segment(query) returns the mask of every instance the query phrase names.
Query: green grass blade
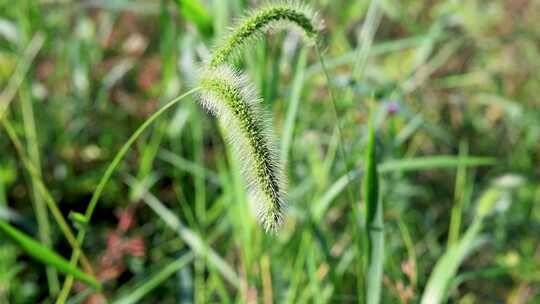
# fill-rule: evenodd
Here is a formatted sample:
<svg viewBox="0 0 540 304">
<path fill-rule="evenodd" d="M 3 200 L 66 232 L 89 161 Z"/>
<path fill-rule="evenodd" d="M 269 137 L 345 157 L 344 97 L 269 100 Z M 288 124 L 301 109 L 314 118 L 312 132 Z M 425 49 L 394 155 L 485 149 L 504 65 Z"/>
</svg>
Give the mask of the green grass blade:
<svg viewBox="0 0 540 304">
<path fill-rule="evenodd" d="M 219 256 L 197 233 L 182 224 L 176 215 L 165 206 L 162 202 L 149 192 L 144 192 L 141 196 L 142 200 L 172 229 L 177 232 L 178 236 L 188 245 L 195 254 L 205 258 L 207 263 L 211 265 L 221 273 L 225 279 L 235 286 L 239 286 L 240 282 L 238 275 L 224 259 Z M 134 180 L 130 179 L 128 182 L 130 186 L 134 186 Z"/>
<path fill-rule="evenodd" d="M 314 220 L 317 222 L 321 220 L 333 201 L 338 197 L 351 182 L 361 177 L 362 177 L 363 171 L 359 170 L 355 170 L 355 171 L 345 174 L 334 182 L 313 205 L 312 212 Z"/>
<path fill-rule="evenodd" d="M 86 221 L 89 222 L 106 185 L 112 176 L 113 173 L 129 150 L 132 145 L 151 124 L 164 113 L 169 109 L 185 98 L 197 92 L 201 88 L 197 87 L 172 100 L 157 111 L 146 120 L 130 137 L 119 150 L 109 165 L 100 180 L 90 200 L 85 213 Z M 65 303 L 66 300 L 72 285 L 72 277 L 68 276 L 64 282 L 60 295 L 55 303 Z M 70 261 L 72 265 L 76 265 L 80 254 L 79 250 L 74 250 L 71 257 Z M 86 231 L 83 227 L 79 232 L 77 236 L 77 243 L 82 244 L 85 237 Z"/>
<path fill-rule="evenodd" d="M 408 172 L 438 169 L 449 169 L 461 166 L 467 167 L 486 166 L 492 165 L 496 162 L 494 158 L 484 157 L 435 156 L 427 156 L 423 157 L 419 157 L 402 160 L 394 160 L 383 162 L 377 167 L 380 174 L 393 172 L 404 171 Z M 363 170 L 352 170 L 335 181 L 320 197 L 313 205 L 312 211 L 314 219 L 321 219 L 332 203 L 352 182 L 363 176 Z"/>
<path fill-rule="evenodd" d="M 163 148 L 158 154 L 158 158 L 167 163 L 173 166 L 177 169 L 181 171 L 185 171 L 194 176 L 206 178 L 211 182 L 217 185 L 222 184 L 217 173 L 213 171 L 190 160 L 186 159 L 182 157 L 177 154 Z"/>
<path fill-rule="evenodd" d="M 466 189 L 467 175 L 467 170 L 465 166 L 459 165 L 457 169 L 455 185 L 454 190 L 454 204 L 452 208 L 450 221 L 449 232 L 447 243 L 448 247 L 449 247 L 456 243 L 460 236 L 461 226 L 461 219 L 463 211 L 465 196 Z M 459 153 L 461 157 L 465 157 L 468 152 L 468 145 L 466 141 L 460 142 L 460 149 Z"/>
<path fill-rule="evenodd" d="M 365 172 L 363 189 L 364 191 L 364 199 L 366 206 L 366 219 L 367 249 L 368 251 L 365 284 L 366 284 L 366 303 L 371 304 L 380 303 L 383 271 L 384 251 L 384 233 L 383 210 L 382 202 L 379 196 L 379 179 L 377 167 L 375 134 L 372 118 L 370 119 L 367 150 L 365 156 Z"/>
<path fill-rule="evenodd" d="M 379 173 L 386 173 L 396 171 L 413 171 L 437 169 L 448 168 L 453 168 L 459 166 L 464 166 L 468 167 L 475 166 L 486 166 L 493 165 L 497 162 L 494 158 L 486 157 L 470 157 L 448 156 L 427 156 L 423 157 L 417 157 L 409 159 L 388 161 L 381 164 L 379 168 Z"/>
<path fill-rule="evenodd" d="M 18 89 L 22 83 L 24 79 L 26 74 L 30 68 L 34 59 L 43 45 L 45 41 L 45 35 L 42 33 L 37 33 L 32 39 L 24 52 L 23 56 L 16 70 L 3 90 L 0 95 L 0 119 L 2 119 L 5 113 L 8 108 L 10 103 L 13 99 Z"/>
<path fill-rule="evenodd" d="M 205 36 L 208 37 L 212 35 L 213 31 L 212 22 L 212 18 L 204 7 L 196 0 L 175 0 L 178 10 L 183 17 L 187 20 L 194 23 L 199 31 Z"/>
<path fill-rule="evenodd" d="M 39 145 L 36 128 L 32 98 L 29 94 L 30 90 L 30 86 L 27 81 L 21 85 L 22 89 L 20 90 L 19 97 L 20 103 L 25 136 L 27 143 L 27 155 L 37 171 L 36 173 L 41 177 L 41 165 Z M 30 182 L 32 193 L 32 199 L 35 215 L 37 220 L 39 240 L 46 246 L 51 248 L 50 227 L 48 216 L 47 207 L 43 197 L 38 189 L 37 182 L 34 177 L 30 175 Z M 50 293 L 54 294 L 59 293 L 60 285 L 55 268 L 47 267 L 46 272 Z"/>
<path fill-rule="evenodd" d="M 357 51 L 357 54 L 352 67 L 351 74 L 351 78 L 357 80 L 361 80 L 365 71 L 365 67 L 367 63 L 369 53 L 373 42 L 374 36 L 378 28 L 380 21 L 382 17 L 382 12 L 379 1 L 374 0 L 370 2 L 370 5 L 366 17 L 362 25 L 362 29 L 359 35 L 358 40 L 358 45 L 360 46 Z"/>
<path fill-rule="evenodd" d="M 54 267 L 59 271 L 71 275 L 75 278 L 85 283 L 95 289 L 100 289 L 100 284 L 92 277 L 73 266 L 65 259 L 55 252 L 39 243 L 29 236 L 6 223 L 0 220 L 0 230 L 19 244 L 26 253 L 35 259 L 46 265 Z"/>
<path fill-rule="evenodd" d="M 302 48 L 299 53 L 295 74 L 290 101 L 288 102 L 289 106 L 287 110 L 286 118 L 283 130 L 282 143 L 281 158 L 286 166 L 288 161 L 288 157 L 294 132 L 296 119 L 298 115 L 298 111 L 303 83 L 307 58 L 307 52 L 305 48 Z"/>
<path fill-rule="evenodd" d="M 9 120 L 5 117 L 0 117 L 0 123 L 3 127 L 11 141 L 25 168 L 32 177 L 39 192 L 43 197 L 51 213 L 71 247 L 74 250 L 80 251 L 81 249 L 69 225 L 60 210 L 57 203 L 54 199 L 42 180 L 42 179 L 35 167 L 26 155 L 21 142 Z M 81 254 L 81 263 L 86 272 L 92 273 L 92 268 L 88 260 L 84 254 Z"/>
<path fill-rule="evenodd" d="M 120 297 L 112 302 L 114 304 L 128 304 L 137 303 L 147 294 L 153 290 L 157 287 L 172 275 L 179 271 L 180 269 L 184 267 L 193 260 L 193 254 L 188 253 L 167 265 L 146 279 L 144 283 L 137 286 L 132 290 L 125 292 L 125 296 Z"/>
<path fill-rule="evenodd" d="M 428 281 L 426 288 L 422 297 L 421 304 L 429 304 L 444 303 L 446 299 L 448 288 L 457 271 L 458 268 L 468 254 L 472 252 L 476 248 L 479 243 L 478 234 L 481 229 L 481 221 L 475 221 L 469 228 L 461 240 L 447 251 L 438 261 Z"/>
<path fill-rule="evenodd" d="M 476 215 L 473 222 L 459 241 L 448 249 L 444 255 L 438 260 L 430 276 L 421 300 L 421 304 L 434 304 L 446 302 L 448 289 L 452 281 L 455 277 L 459 267 L 465 259 L 480 243 L 479 234 L 481 231 L 484 218 L 492 212 L 495 204 L 501 196 L 503 192 L 496 186 L 487 190 L 479 199 L 477 209 Z"/>
</svg>

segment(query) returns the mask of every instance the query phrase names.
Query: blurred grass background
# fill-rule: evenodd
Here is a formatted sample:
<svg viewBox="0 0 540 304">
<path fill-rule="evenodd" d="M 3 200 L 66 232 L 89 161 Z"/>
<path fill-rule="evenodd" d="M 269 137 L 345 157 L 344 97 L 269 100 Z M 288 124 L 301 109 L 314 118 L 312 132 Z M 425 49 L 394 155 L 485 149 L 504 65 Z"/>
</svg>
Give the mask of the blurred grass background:
<svg viewBox="0 0 540 304">
<path fill-rule="evenodd" d="M 289 178 L 289 206 L 284 227 L 275 235 L 265 234 L 256 221 L 234 158 L 220 136 L 217 123 L 191 99 L 182 101 L 138 140 L 107 185 L 88 228 L 87 238 L 81 246 L 103 288 L 98 294 L 77 282 L 67 303 L 102 303 L 105 299 L 117 303 L 355 303 L 363 301 L 362 264 L 366 254 L 356 241 L 363 232 L 365 207 L 361 184 L 368 130 L 369 100 L 373 100 L 373 115 L 381 184 L 379 195 L 384 207 L 385 239 L 382 303 L 429 303 L 425 290 L 443 290 L 451 303 L 540 303 L 540 1 L 374 1 L 322 0 L 307 2 L 319 12 L 325 26 L 321 41 L 323 58 L 331 79 L 328 84 L 316 52 L 294 31 L 277 31 L 247 51 L 238 65 L 250 75 L 272 114 Z M 67 218 L 73 212 L 83 213 L 103 172 L 123 143 L 147 117 L 173 98 L 193 87 L 198 66 L 207 58 L 214 41 L 226 34 L 233 20 L 262 2 L 241 0 L 140 0 L 134 1 L 0 0 L 0 119 L 9 121 L 22 141 L 24 151 Z M 39 178 L 27 172 L 4 128 L 0 134 L 0 221 L 9 222 L 68 260 L 72 249 L 49 211 L 39 187 Z M 53 303 L 61 288 L 65 275 L 32 259 L 5 234 L 0 234 L 0 303 Z M 493 161 L 477 160 L 464 161 L 467 156 L 491 157 Z M 330 89 L 336 97 L 336 112 L 330 103 Z M 69 222 L 74 231 L 80 224 L 71 215 Z"/>
</svg>

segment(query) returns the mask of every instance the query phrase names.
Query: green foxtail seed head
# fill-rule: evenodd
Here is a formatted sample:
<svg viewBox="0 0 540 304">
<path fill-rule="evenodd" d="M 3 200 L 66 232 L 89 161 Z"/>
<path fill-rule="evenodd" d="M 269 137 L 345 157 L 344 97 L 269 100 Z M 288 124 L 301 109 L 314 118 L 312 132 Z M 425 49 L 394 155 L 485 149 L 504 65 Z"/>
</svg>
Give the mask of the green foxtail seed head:
<svg viewBox="0 0 540 304">
<path fill-rule="evenodd" d="M 231 34 L 227 37 L 216 47 L 208 64 L 210 68 L 214 68 L 229 61 L 231 58 L 239 55 L 245 46 L 260 38 L 269 31 L 275 28 L 290 24 L 301 30 L 307 37 L 315 40 L 318 32 L 322 26 L 317 17 L 315 12 L 305 5 L 290 1 L 282 1 L 269 3 L 262 7 L 254 11 L 240 21 L 237 26 L 232 29 Z"/>
<path fill-rule="evenodd" d="M 286 181 L 283 171 L 283 166 L 275 150 L 275 142 L 272 135 L 271 120 L 269 115 L 261 107 L 261 101 L 245 75 L 238 72 L 229 65 L 234 56 L 238 56 L 245 47 L 261 37 L 269 31 L 284 24 L 291 25 L 298 29 L 315 42 L 320 26 L 315 13 L 307 7 L 290 1 L 270 3 L 254 11 L 242 20 L 216 48 L 199 78 L 199 83 L 202 89 L 200 99 L 202 105 L 217 117 L 226 129 L 225 135 L 240 160 L 243 174 L 247 181 L 250 195 L 252 201 L 258 203 L 258 216 L 266 231 L 275 231 L 283 221 L 283 215 Z"/>
<path fill-rule="evenodd" d="M 221 124 L 226 127 L 226 138 L 234 150 L 235 154 L 239 156 L 243 174 L 248 183 L 249 192 L 254 202 L 259 203 L 257 214 L 266 231 L 275 231 L 283 221 L 284 195 L 285 181 L 282 164 L 277 156 L 269 116 L 260 106 L 260 99 L 255 92 L 254 88 L 250 85 L 246 76 L 239 73 L 226 64 L 213 69 L 205 70 L 200 77 L 199 82 L 202 89 L 200 99 L 202 105 L 219 119 Z"/>
</svg>

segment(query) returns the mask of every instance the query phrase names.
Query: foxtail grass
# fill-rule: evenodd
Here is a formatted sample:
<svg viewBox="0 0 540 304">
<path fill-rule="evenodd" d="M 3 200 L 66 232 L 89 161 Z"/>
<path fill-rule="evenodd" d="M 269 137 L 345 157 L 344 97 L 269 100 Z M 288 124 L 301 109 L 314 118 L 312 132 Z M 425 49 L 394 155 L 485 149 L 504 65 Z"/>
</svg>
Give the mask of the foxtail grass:
<svg viewBox="0 0 540 304">
<path fill-rule="evenodd" d="M 250 84 L 246 76 L 225 65 L 204 72 L 201 77 L 200 84 L 202 88 L 201 101 L 203 106 L 218 117 L 223 125 L 227 127 L 226 137 L 241 161 L 243 175 L 249 183 L 250 195 L 255 202 L 260 202 L 258 215 L 266 231 L 273 231 L 282 223 L 283 218 L 285 178 L 283 172 L 283 167 L 276 151 L 276 145 L 271 130 L 270 120 L 267 113 L 260 106 L 260 99 L 255 92 L 254 88 Z"/>
<path fill-rule="evenodd" d="M 274 231 L 283 223 L 283 212 L 285 205 L 285 188 L 287 184 L 282 161 L 276 150 L 277 145 L 273 135 L 270 116 L 261 106 L 261 99 L 246 76 L 231 66 L 234 59 L 240 55 L 247 45 L 262 37 L 268 32 L 284 25 L 291 25 L 301 31 L 309 40 L 316 41 L 317 35 L 321 26 L 314 11 L 302 4 L 290 2 L 267 3 L 241 20 L 228 36 L 217 45 L 210 59 L 202 71 L 198 82 L 201 87 L 200 100 L 203 107 L 216 116 L 226 129 L 225 135 L 240 161 L 243 176 L 247 180 L 250 199 L 258 204 L 258 218 L 266 231 Z"/>
<path fill-rule="evenodd" d="M 274 151 L 274 141 L 268 116 L 260 106 L 261 102 L 247 78 L 229 65 L 234 56 L 239 55 L 246 46 L 269 31 L 285 24 L 291 24 L 300 29 L 309 38 L 315 39 L 320 26 L 315 13 L 305 6 L 291 2 L 280 2 L 268 4 L 257 10 L 241 21 L 237 27 L 231 31 L 231 35 L 218 44 L 211 58 L 202 70 L 198 86 L 165 105 L 143 123 L 120 149 L 102 177 L 88 205 L 84 217 L 89 221 L 105 187 L 117 167 L 131 146 L 144 130 L 168 109 L 184 98 L 199 91 L 201 104 L 226 125 L 230 127 L 228 138 L 241 160 L 244 174 L 248 181 L 250 195 L 254 201 L 259 203 L 259 218 L 266 231 L 275 231 L 283 221 L 283 213 L 286 182 L 281 161 Z M 74 278 L 68 275 L 56 304 L 64 303 L 70 291 Z M 77 263 L 80 251 L 75 249 L 70 260 L 72 265 Z M 87 230 L 81 229 L 77 237 L 78 244 L 82 244 Z"/>
</svg>

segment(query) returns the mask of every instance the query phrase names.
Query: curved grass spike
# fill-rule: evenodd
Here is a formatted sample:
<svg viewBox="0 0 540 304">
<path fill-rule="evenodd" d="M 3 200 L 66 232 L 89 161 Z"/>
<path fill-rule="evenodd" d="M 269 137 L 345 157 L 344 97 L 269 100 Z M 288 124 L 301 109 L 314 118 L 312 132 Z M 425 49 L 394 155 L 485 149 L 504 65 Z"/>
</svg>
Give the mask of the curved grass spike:
<svg viewBox="0 0 540 304">
<path fill-rule="evenodd" d="M 316 20 L 316 14 L 305 6 L 290 2 L 269 3 L 247 16 L 215 50 L 200 78 L 199 83 L 202 89 L 200 98 L 202 105 L 215 115 L 226 128 L 226 137 L 240 159 L 243 174 L 247 181 L 250 195 L 253 201 L 259 204 L 257 214 L 263 226 L 266 231 L 275 231 L 282 223 L 285 198 L 285 187 L 286 183 L 282 164 L 276 152 L 269 115 L 260 107 L 261 101 L 247 77 L 228 65 L 228 61 L 240 53 L 248 43 L 263 36 L 268 31 L 282 24 L 291 24 L 301 29 L 308 38 L 316 38 L 319 26 Z"/>
<path fill-rule="evenodd" d="M 214 69 L 206 70 L 202 75 L 200 79 L 202 105 L 218 118 L 223 126 L 226 126 L 226 136 L 228 141 L 233 148 L 235 154 L 239 156 L 242 167 L 242 172 L 248 183 L 251 197 L 254 201 L 259 203 L 258 216 L 266 231 L 274 231 L 283 221 L 284 194 L 285 180 L 281 163 L 275 149 L 275 143 L 272 134 L 267 112 L 260 108 L 260 100 L 246 77 L 227 65 L 223 65 Z"/>
<path fill-rule="evenodd" d="M 285 24 L 291 24 L 297 27 L 309 38 L 315 39 L 321 26 L 316 13 L 307 6 L 296 2 L 287 1 L 281 2 L 271 2 L 256 10 L 241 20 L 236 27 L 232 29 L 232 33 L 217 45 L 208 64 L 209 68 L 214 68 L 220 65 L 228 62 L 231 58 L 239 55 L 246 45 L 260 38 L 270 30 Z"/>
</svg>

